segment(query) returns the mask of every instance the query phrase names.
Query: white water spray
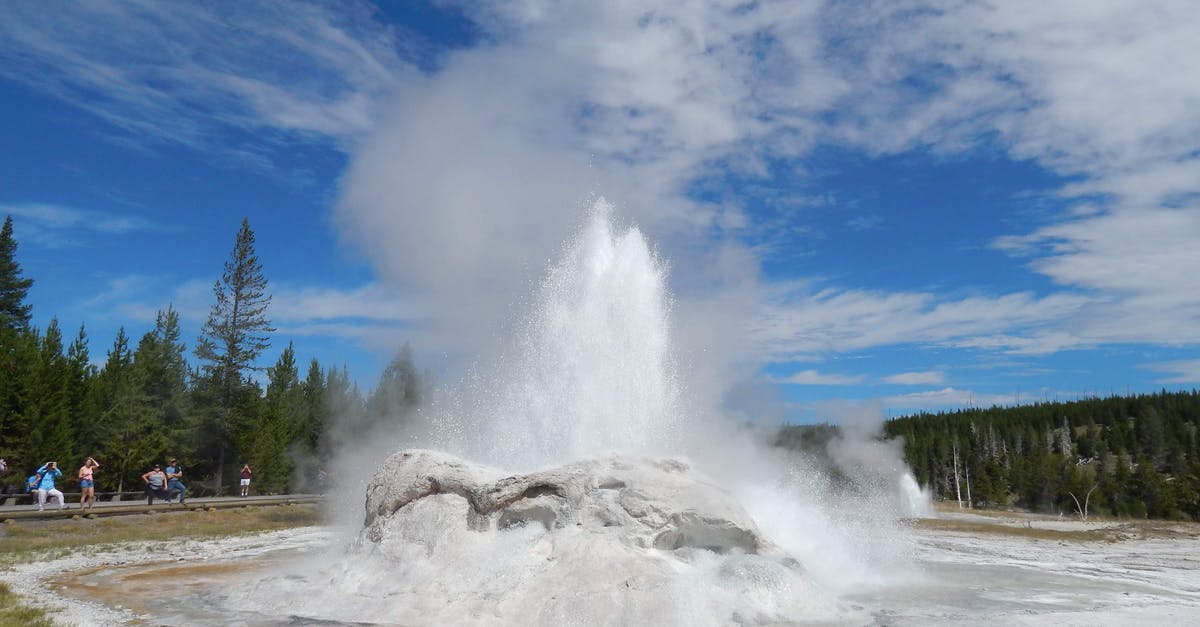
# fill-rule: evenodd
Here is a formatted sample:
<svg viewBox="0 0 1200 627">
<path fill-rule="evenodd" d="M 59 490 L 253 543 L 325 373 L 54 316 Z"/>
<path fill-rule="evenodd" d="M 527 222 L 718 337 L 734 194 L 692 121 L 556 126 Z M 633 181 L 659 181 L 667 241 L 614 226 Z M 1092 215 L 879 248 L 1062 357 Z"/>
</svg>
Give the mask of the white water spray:
<svg viewBox="0 0 1200 627">
<path fill-rule="evenodd" d="M 586 225 L 567 246 L 562 259 L 549 270 L 526 322 L 519 327 L 509 350 L 486 376 L 477 375 L 465 391 L 466 398 L 452 404 L 448 414 L 441 417 L 444 441 L 437 443 L 466 457 L 512 470 L 528 470 L 608 451 L 655 454 L 678 451 L 680 393 L 671 347 L 665 270 L 636 227 L 617 235 L 612 226 L 612 206 L 602 199 L 597 202 Z"/>
<path fill-rule="evenodd" d="M 449 622 L 464 624 L 701 624 L 858 621 L 862 613 L 839 602 L 836 596 L 905 578 L 910 546 L 895 521 L 904 516 L 895 447 L 843 442 L 841 456 L 853 462 L 844 470 L 854 489 L 835 488 L 829 470 L 764 443 L 757 433 L 686 406 L 672 353 L 666 272 L 637 229 L 613 230 L 611 206 L 602 200 L 540 286 L 530 315 L 514 334 L 510 348 L 489 368 L 478 368 L 457 393 L 434 410 L 433 424 L 396 448 L 420 447 L 448 452 L 419 451 L 391 456 L 368 488 L 367 525 L 344 556 L 314 576 L 265 582 L 254 594 L 257 599 L 292 598 L 288 609 L 302 616 L 342 621 Z"/>
</svg>

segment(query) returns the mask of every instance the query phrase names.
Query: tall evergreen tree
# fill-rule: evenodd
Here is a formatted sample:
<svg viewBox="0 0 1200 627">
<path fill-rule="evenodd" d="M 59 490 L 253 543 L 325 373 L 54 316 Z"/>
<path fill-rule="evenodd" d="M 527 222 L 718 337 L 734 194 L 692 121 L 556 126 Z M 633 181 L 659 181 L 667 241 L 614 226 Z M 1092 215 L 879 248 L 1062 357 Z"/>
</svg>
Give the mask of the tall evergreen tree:
<svg viewBox="0 0 1200 627">
<path fill-rule="evenodd" d="M 305 452 L 311 455 L 315 455 L 318 449 L 320 436 L 324 429 L 328 412 L 325 376 L 318 362 L 315 358 L 311 360 L 306 378 L 302 385 L 304 400 L 304 406 L 297 432 L 297 440 L 303 445 Z"/>
<path fill-rule="evenodd" d="M 239 448 L 254 468 L 258 490 L 267 493 L 277 493 L 285 491 L 292 477 L 293 463 L 290 452 L 297 429 L 297 423 L 304 401 L 295 360 L 294 347 L 289 343 L 274 366 L 269 369 L 269 381 L 264 400 L 264 405 L 260 421 L 238 439 L 242 444 Z"/>
<path fill-rule="evenodd" d="M 415 365 L 411 346 L 406 342 L 383 372 L 380 378 L 379 384 L 370 397 L 367 407 L 369 417 L 376 424 L 400 421 L 411 411 L 420 405 L 425 395 L 424 385 Z"/>
<path fill-rule="evenodd" d="M 320 438 L 319 457 L 324 460 L 332 459 L 336 453 L 349 443 L 362 436 L 369 423 L 366 418 L 365 401 L 361 392 L 355 383 L 351 380 L 345 366 L 340 369 L 330 369 L 326 376 L 325 394 L 326 406 L 328 412 L 323 431 Z"/>
<path fill-rule="evenodd" d="M 171 452 L 182 460 L 189 456 L 194 447 L 187 443 L 189 432 L 196 431 L 187 419 L 186 383 L 188 374 L 188 367 L 184 356 L 185 346 L 180 340 L 179 316 L 169 305 L 166 310 L 158 311 L 154 329 L 143 336 L 134 355 L 134 363 L 139 371 L 145 397 L 155 421 L 172 442 L 175 449 Z"/>
<path fill-rule="evenodd" d="M 108 359 L 97 377 L 96 390 L 97 402 L 101 408 L 96 425 L 102 439 L 102 457 L 106 470 L 98 475 L 98 484 L 104 488 L 122 490 L 129 486 L 141 485 L 138 478 L 154 460 L 161 459 L 166 452 L 170 441 L 154 412 L 154 403 L 146 393 L 147 368 L 145 363 L 139 365 L 134 353 L 130 350 L 127 336 L 121 327 L 108 354 Z"/>
<path fill-rule="evenodd" d="M 28 436 L 25 447 L 28 457 L 40 464 L 50 460 L 60 461 L 66 466 L 75 455 L 76 441 L 70 416 L 69 397 L 69 368 L 63 352 L 63 342 L 57 319 L 52 319 L 39 343 L 39 351 L 29 396 L 25 399 L 24 410 L 27 418 Z"/>
<path fill-rule="evenodd" d="M 35 397 L 35 386 L 39 360 L 39 338 L 37 333 L 30 329 L 16 330 L 0 327 L 0 457 L 4 457 L 13 466 L 36 468 L 38 463 L 28 454 L 27 446 L 32 424 L 27 405 Z M 14 472 L 9 481 L 19 479 Z"/>
<path fill-rule="evenodd" d="M 79 456 L 97 455 L 100 451 L 94 447 L 95 441 L 94 421 L 96 416 L 96 408 L 91 390 L 95 379 L 96 369 L 90 362 L 87 333 L 83 324 L 67 349 L 64 364 L 65 372 L 64 391 L 68 428 L 73 437 L 73 451 L 78 457 L 58 460 L 68 467 L 73 464 L 81 465 L 83 460 Z"/>
<path fill-rule="evenodd" d="M 13 236 L 13 223 L 11 215 L 6 218 L 0 233 L 0 328 L 15 331 L 27 327 L 31 316 L 31 306 L 24 302 L 25 297 L 33 282 L 30 278 L 22 278 L 20 266 L 16 259 L 17 243 Z"/>
<path fill-rule="evenodd" d="M 254 364 L 263 351 L 270 346 L 269 336 L 274 330 L 265 314 L 272 298 L 267 292 L 267 282 L 254 248 L 255 236 L 244 218 L 231 255 L 225 263 L 221 279 L 214 284 L 215 302 L 203 327 L 194 353 L 203 362 L 202 369 L 213 388 L 215 405 L 209 415 L 211 434 L 216 440 L 217 459 L 216 478 L 220 482 L 233 435 L 254 419 L 247 411 L 246 387 L 251 383 L 245 380 L 248 373 L 260 369 Z"/>
</svg>

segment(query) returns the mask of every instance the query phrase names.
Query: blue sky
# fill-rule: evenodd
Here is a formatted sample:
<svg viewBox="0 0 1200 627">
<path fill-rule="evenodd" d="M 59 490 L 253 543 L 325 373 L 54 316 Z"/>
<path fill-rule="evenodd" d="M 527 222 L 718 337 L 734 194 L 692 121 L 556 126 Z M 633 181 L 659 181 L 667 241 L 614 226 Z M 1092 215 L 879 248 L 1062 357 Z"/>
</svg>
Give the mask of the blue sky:
<svg viewBox="0 0 1200 627">
<path fill-rule="evenodd" d="M 614 203 L 619 221 L 639 226 L 669 263 L 680 357 L 692 390 L 736 414 L 767 420 L 821 420 L 840 401 L 874 401 L 890 416 L 912 411 L 1196 387 L 1200 380 L 1200 81 L 1188 60 L 1200 56 L 1200 8 L 1189 2 L 854 2 L 526 2 L 5 3 L 0 9 L 0 211 L 13 216 L 37 325 L 57 317 L 68 336 L 85 323 L 98 362 L 122 325 L 134 339 L 150 328 L 156 311 L 172 303 L 191 331 L 199 330 L 242 217 L 248 217 L 274 298 L 270 314 L 280 333 L 265 365 L 292 339 L 300 359 L 346 367 L 368 389 L 402 342 L 411 342 L 421 363 L 449 382 L 500 339 L 536 280 L 599 194 Z"/>
</svg>

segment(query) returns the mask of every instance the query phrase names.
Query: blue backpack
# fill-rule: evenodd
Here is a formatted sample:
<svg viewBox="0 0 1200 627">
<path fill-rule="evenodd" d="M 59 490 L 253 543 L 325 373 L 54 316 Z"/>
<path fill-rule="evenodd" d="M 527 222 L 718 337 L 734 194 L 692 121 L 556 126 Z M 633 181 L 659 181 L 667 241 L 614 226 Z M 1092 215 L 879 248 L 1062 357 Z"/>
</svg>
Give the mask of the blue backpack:
<svg viewBox="0 0 1200 627">
<path fill-rule="evenodd" d="M 27 492 L 32 492 L 38 489 L 42 480 L 42 474 L 38 473 L 30 476 L 27 480 L 25 492 L 29 493 Z"/>
</svg>

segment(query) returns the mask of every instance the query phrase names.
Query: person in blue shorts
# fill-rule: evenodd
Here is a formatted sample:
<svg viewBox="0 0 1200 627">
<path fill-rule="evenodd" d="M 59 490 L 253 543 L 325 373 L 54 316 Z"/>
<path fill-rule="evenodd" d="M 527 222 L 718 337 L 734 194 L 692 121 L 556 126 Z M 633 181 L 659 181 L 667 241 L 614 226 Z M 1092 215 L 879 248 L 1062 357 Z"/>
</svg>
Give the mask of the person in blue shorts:
<svg viewBox="0 0 1200 627">
<path fill-rule="evenodd" d="M 88 457 L 84 465 L 79 469 L 78 476 L 81 494 L 80 501 L 80 509 L 89 509 L 93 507 L 95 502 L 94 483 L 94 472 L 100 465 L 93 458 Z"/>
</svg>

